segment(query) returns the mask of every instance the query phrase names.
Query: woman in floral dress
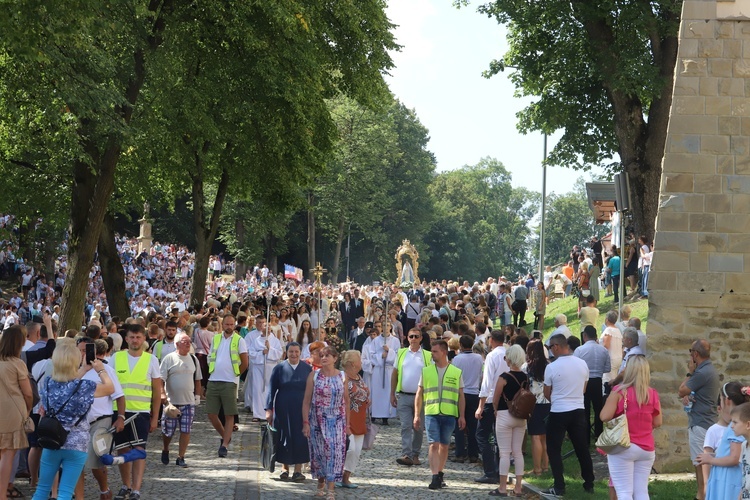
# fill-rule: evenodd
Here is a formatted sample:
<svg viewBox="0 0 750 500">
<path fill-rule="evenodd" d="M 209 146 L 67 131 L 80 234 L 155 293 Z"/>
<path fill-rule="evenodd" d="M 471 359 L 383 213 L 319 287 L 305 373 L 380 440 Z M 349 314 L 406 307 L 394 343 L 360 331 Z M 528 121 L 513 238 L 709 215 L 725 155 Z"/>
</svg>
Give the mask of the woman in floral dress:
<svg viewBox="0 0 750 500">
<path fill-rule="evenodd" d="M 303 433 L 308 439 L 310 454 L 310 472 L 318 481 L 316 497 L 326 497 L 330 500 L 334 499 L 335 483 L 343 481 L 343 472 L 346 453 L 346 440 L 351 431 L 349 424 L 349 393 L 345 384 L 345 374 L 334 367 L 339 355 L 335 348 L 328 346 L 321 350 L 321 369 L 310 374 L 308 378 L 303 405 L 303 428 Z"/>
</svg>

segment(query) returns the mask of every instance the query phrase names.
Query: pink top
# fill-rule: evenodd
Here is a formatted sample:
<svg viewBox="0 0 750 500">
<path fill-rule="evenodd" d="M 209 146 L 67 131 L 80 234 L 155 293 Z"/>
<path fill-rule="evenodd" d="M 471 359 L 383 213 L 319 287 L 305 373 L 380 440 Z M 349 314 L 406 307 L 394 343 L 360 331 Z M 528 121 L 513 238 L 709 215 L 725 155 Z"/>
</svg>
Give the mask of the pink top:
<svg viewBox="0 0 750 500">
<path fill-rule="evenodd" d="M 635 389 L 630 386 L 627 390 L 628 407 L 626 414 L 631 443 L 637 445 L 645 451 L 654 451 L 653 422 L 653 417 L 661 413 L 661 406 L 658 392 L 654 388 L 649 388 L 649 401 L 640 407 L 637 402 Z M 617 405 L 615 416 L 621 415 L 624 410 L 624 403 L 625 397 L 620 399 Z M 613 392 L 619 390 L 619 386 L 616 386 Z"/>
</svg>

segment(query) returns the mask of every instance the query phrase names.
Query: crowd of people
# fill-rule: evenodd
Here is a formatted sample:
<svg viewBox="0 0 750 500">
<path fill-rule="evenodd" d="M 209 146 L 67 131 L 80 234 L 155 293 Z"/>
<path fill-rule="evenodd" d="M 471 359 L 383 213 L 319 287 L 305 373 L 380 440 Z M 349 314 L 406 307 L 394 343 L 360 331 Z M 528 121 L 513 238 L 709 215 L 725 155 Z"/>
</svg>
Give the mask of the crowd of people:
<svg viewBox="0 0 750 500">
<path fill-rule="evenodd" d="M 425 433 L 431 491 L 447 487 L 445 469 L 447 461 L 481 463 L 482 474 L 473 481 L 491 485 L 490 496 L 520 494 L 524 476 L 551 473 L 555 481 L 545 493 L 563 496 L 566 489 L 561 447 L 567 434 L 573 446 L 586 492 L 593 490 L 595 478 L 590 449 L 609 421 L 624 415 L 630 435 L 630 447 L 607 452 L 612 498 L 648 498 L 648 475 L 655 458 L 653 430 L 662 423 L 660 396 L 651 386 L 645 334 L 627 306 L 607 313 L 599 325 L 598 290 L 590 285 L 601 257 L 580 252 L 578 270 L 571 266 L 583 299 L 580 305 L 581 332 L 571 332 L 564 314 L 554 318 L 554 330 L 544 339 L 540 330 L 527 334 L 525 312 L 530 309 L 541 329 L 555 281 L 568 274 L 547 272 L 538 283 L 531 275 L 512 282 L 502 277 L 475 284 L 444 281 L 396 285 L 326 285 L 318 294 L 314 283 L 287 281 L 258 265 L 242 280 L 224 280 L 222 257 L 212 257 L 207 299 L 199 308 L 186 304 L 193 261 L 185 248 L 158 245 L 149 253 L 136 255 L 132 241 L 119 240 L 133 315 L 123 319 L 109 316 L 98 269 L 92 269 L 85 328 L 58 333 L 55 303 L 59 275 L 50 283 L 38 275 L 11 296 L 0 342 L 0 376 L 6 386 L 0 423 L 0 483 L 0 500 L 21 495 L 13 480 L 18 470 L 29 473 L 36 500 L 82 498 L 85 469 L 91 469 L 102 499 L 140 500 L 149 434 L 159 428 L 162 436 L 161 463 L 186 468 L 195 408 L 204 399 L 207 417 L 219 436 L 218 457 L 226 457 L 243 408 L 255 423 L 268 422 L 279 434 L 276 460 L 282 464 L 280 479 L 304 483 L 308 472 L 317 483 L 316 496 L 334 498 L 336 487 L 354 489 L 360 453 L 373 446 L 378 427 L 398 420 L 402 448 L 393 463 L 405 468 L 423 465 Z M 678 390 L 688 412 L 690 449 L 698 480 L 697 498 L 732 498 L 748 494 L 750 467 L 745 441 L 750 431 L 750 389 L 737 381 L 722 385 L 710 359 L 710 344 L 702 339 L 691 345 L 688 376 Z M 44 419 L 52 414 L 68 434 L 59 449 L 50 448 Z M 122 487 L 110 487 L 109 466 L 118 465 Z M 532 467 L 527 467 L 523 454 L 529 436 Z M 177 429 L 180 433 L 175 457 L 170 447 Z M 96 445 L 107 434 L 112 436 L 109 447 Z M 588 272 L 588 289 L 579 279 Z M 516 481 L 508 483 L 512 467 Z"/>
</svg>

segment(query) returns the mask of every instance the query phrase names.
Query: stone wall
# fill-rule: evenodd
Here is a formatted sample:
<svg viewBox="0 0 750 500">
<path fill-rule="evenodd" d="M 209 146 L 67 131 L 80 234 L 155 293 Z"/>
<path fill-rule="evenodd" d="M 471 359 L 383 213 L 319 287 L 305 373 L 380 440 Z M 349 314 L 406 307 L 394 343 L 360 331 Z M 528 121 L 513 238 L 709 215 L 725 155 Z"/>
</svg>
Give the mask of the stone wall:
<svg viewBox="0 0 750 500">
<path fill-rule="evenodd" d="M 750 382 L 750 347 L 747 342 L 750 319 L 750 161 L 750 19 L 741 12 L 750 12 L 750 1 L 686 0 L 683 7 L 678 58 L 660 191 L 660 207 L 656 225 L 655 250 L 649 281 L 650 305 L 648 329 L 653 385 L 660 392 L 664 413 L 664 426 L 656 432 L 657 460 L 656 469 L 662 471 L 690 469 L 687 439 L 687 418 L 676 395 L 677 389 L 685 377 L 689 346 L 694 339 L 705 338 L 712 343 L 712 358 L 725 380 L 739 379 Z"/>
</svg>

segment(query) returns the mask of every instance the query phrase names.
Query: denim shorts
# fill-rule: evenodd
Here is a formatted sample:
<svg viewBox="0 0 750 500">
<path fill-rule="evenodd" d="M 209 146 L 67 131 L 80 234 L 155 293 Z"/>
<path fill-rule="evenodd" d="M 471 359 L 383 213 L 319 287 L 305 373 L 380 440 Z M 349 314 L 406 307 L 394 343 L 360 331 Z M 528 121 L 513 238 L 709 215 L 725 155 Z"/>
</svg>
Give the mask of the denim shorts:
<svg viewBox="0 0 750 500">
<path fill-rule="evenodd" d="M 441 415 L 425 415 L 425 425 L 428 442 L 429 444 L 437 442 L 438 443 L 448 445 L 452 434 L 455 428 L 457 420 L 456 417 Z"/>
</svg>

